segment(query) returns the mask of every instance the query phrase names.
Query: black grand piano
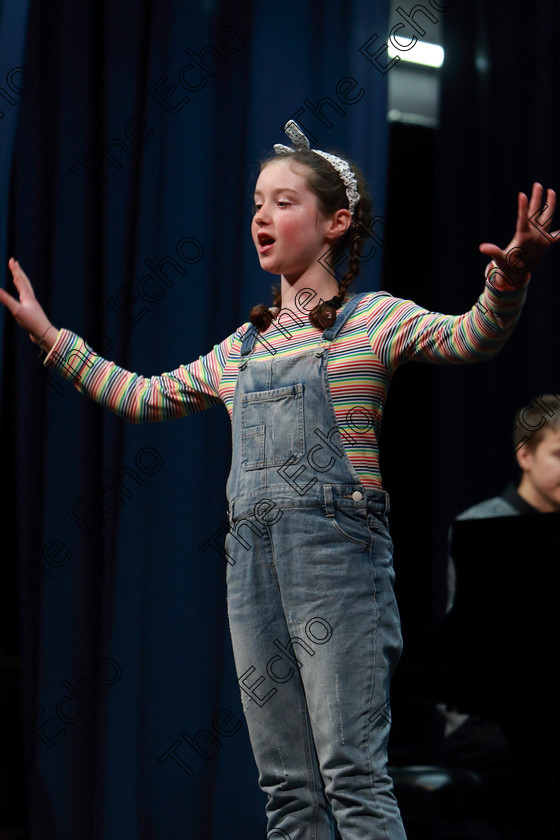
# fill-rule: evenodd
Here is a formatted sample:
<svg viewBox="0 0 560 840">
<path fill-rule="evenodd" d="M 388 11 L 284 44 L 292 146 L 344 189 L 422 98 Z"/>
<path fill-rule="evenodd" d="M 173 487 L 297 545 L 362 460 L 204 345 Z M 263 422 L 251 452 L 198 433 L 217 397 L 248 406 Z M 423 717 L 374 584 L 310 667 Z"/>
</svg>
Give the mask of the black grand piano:
<svg viewBox="0 0 560 840">
<path fill-rule="evenodd" d="M 520 840 L 560 840 L 559 690 L 560 542 L 560 513 L 456 521 L 450 548 L 456 566 L 457 586 L 454 607 L 435 630 L 407 643 L 392 685 L 392 698 L 398 705 L 413 702 L 443 703 L 457 711 L 495 721 L 503 731 L 512 748 L 515 792 Z"/>
</svg>

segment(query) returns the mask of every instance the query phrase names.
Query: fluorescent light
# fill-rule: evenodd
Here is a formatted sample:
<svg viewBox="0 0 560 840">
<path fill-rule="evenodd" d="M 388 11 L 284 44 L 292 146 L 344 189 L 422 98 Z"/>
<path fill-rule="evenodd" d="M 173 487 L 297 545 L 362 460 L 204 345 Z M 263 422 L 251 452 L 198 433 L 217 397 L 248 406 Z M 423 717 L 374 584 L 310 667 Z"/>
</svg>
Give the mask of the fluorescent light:
<svg viewBox="0 0 560 840">
<path fill-rule="evenodd" d="M 421 41 L 417 41 L 412 47 L 405 49 L 405 44 L 403 43 L 403 49 L 398 50 L 388 41 L 388 54 L 391 59 L 398 56 L 401 60 L 437 68 L 442 66 L 444 58 L 444 49 L 439 45 Z M 412 43 L 415 39 L 409 39 L 399 38 L 400 42 L 405 42 Z"/>
</svg>

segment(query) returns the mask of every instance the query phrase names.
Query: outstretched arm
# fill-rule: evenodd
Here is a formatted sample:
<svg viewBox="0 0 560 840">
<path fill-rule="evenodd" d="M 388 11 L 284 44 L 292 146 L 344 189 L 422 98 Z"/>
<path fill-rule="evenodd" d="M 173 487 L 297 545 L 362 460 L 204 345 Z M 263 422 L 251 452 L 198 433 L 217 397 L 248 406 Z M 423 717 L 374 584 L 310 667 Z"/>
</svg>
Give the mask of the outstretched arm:
<svg viewBox="0 0 560 840">
<path fill-rule="evenodd" d="M 0 287 L 0 300 L 12 314 L 19 325 L 28 332 L 32 341 L 48 352 L 55 343 L 58 331 L 50 322 L 44 311 L 35 296 L 31 283 L 19 264 L 15 259 L 10 258 L 8 265 L 12 274 L 14 284 L 19 295 L 19 300 Z"/>
<path fill-rule="evenodd" d="M 218 345 L 208 354 L 191 363 L 159 376 L 145 377 L 124 369 L 98 355 L 77 335 L 65 329 L 58 331 L 51 323 L 35 297 L 31 283 L 15 259 L 11 259 L 9 265 L 20 300 L 0 289 L 0 300 L 9 310 L 20 325 L 29 333 L 31 340 L 49 353 L 44 363 L 76 386 L 78 390 L 132 422 L 162 421 L 200 411 L 222 402 L 220 384 L 225 364 L 235 343 L 239 341 L 237 334 L 230 336 Z"/>
<path fill-rule="evenodd" d="M 556 195 L 553 189 L 546 190 L 546 199 L 542 185 L 534 183 L 530 199 L 523 193 L 519 193 L 517 220 L 514 236 L 505 250 L 492 243 L 482 243 L 478 249 L 493 260 L 486 268 L 486 281 L 483 292 L 471 310 L 459 316 L 450 316 L 426 311 L 410 301 L 388 300 L 384 306 L 395 311 L 385 316 L 384 328 L 372 345 L 380 358 L 386 358 L 391 369 L 410 359 L 432 362 L 462 363 L 490 358 L 501 348 L 513 330 L 521 312 L 530 275 L 548 249 L 560 239 L 560 231 L 550 231 L 556 203 Z"/>
<path fill-rule="evenodd" d="M 548 189 L 544 198 L 544 190 L 541 184 L 534 182 L 530 199 L 522 191 L 518 195 L 518 212 L 515 233 L 509 245 L 503 250 L 493 243 L 482 243 L 478 249 L 493 260 L 499 270 L 492 273 L 492 284 L 495 288 L 504 290 L 519 287 L 528 281 L 531 273 L 543 256 L 554 243 L 560 241 L 560 231 L 549 231 L 556 205 L 556 195 L 554 190 Z"/>
</svg>

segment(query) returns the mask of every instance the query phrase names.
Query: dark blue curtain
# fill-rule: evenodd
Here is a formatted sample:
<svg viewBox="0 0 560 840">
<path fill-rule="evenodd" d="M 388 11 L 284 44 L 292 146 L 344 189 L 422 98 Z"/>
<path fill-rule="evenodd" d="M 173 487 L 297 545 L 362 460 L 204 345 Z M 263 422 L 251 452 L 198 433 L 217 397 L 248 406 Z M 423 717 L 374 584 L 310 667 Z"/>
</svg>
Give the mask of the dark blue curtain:
<svg viewBox="0 0 560 840">
<path fill-rule="evenodd" d="M 378 213 L 383 216 L 386 166 L 386 76 L 370 57 L 387 36 L 388 3 L 350 2 L 142 2 L 22 3 L 2 3 L 0 88 L 8 71 L 16 104 L 2 102 L 1 218 L 0 258 L 18 257 L 53 323 L 84 335 L 96 351 L 130 369 L 151 375 L 203 355 L 245 320 L 252 304 L 269 298 L 270 277 L 260 272 L 249 233 L 251 194 L 260 158 L 284 138 L 281 125 L 297 113 L 320 148 L 339 148 L 364 165 Z M 265 831 L 264 806 L 245 728 L 228 634 L 224 578 L 225 481 L 230 461 L 229 420 L 221 408 L 179 422 L 132 427 L 75 393 L 71 386 L 46 371 L 26 335 L 3 315 L 2 470 L 10 495 L 2 513 L 8 566 L 18 577 L 20 610 L 24 753 L 30 836 L 34 840 L 173 838 L 261 840 Z M 380 253 L 366 264 L 360 288 L 379 287 Z"/>
</svg>

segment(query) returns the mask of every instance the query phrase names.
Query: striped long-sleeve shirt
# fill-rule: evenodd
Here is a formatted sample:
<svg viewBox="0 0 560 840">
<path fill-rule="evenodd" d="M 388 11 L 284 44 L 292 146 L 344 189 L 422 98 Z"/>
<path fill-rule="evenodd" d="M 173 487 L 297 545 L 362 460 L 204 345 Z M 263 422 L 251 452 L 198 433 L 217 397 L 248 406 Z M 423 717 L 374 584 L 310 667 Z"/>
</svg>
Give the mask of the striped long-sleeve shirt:
<svg viewBox="0 0 560 840">
<path fill-rule="evenodd" d="M 396 298 L 385 292 L 368 293 L 359 304 L 329 351 L 327 371 L 337 423 L 349 458 L 366 487 L 381 488 L 378 441 L 383 409 L 391 377 L 398 366 L 410 360 L 437 363 L 467 363 L 491 357 L 502 347 L 517 322 L 525 297 L 525 289 L 500 292 L 487 285 L 476 303 L 465 315 L 453 316 L 430 312 L 410 301 Z M 146 377 L 125 370 L 95 354 L 76 334 L 62 328 L 45 362 L 75 384 L 76 388 L 133 423 L 160 421 L 183 416 L 223 403 L 231 417 L 241 341 L 250 324 L 246 323 L 197 360 L 158 376 Z M 285 313 L 260 336 L 253 353 L 258 357 L 291 355 L 316 344 L 322 336 L 303 313 Z"/>
</svg>

